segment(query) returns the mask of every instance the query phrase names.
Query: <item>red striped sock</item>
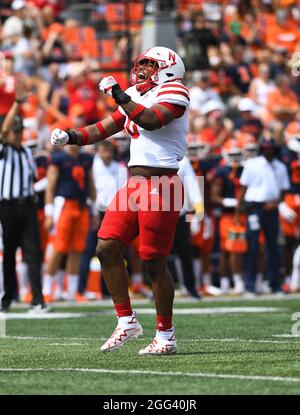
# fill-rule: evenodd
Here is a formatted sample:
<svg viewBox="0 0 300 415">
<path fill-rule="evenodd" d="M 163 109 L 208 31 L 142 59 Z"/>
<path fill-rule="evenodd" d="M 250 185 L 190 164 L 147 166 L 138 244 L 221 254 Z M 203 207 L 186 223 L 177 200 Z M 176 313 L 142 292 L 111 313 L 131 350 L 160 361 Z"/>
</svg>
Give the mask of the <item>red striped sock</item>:
<svg viewBox="0 0 300 415">
<path fill-rule="evenodd" d="M 157 330 L 162 331 L 166 331 L 172 328 L 172 315 L 170 316 L 164 316 L 158 315 L 156 316 L 157 322 Z"/>
<path fill-rule="evenodd" d="M 131 303 L 129 298 L 126 302 L 122 303 L 114 304 L 115 309 L 118 317 L 132 316 L 133 312 L 131 307 Z"/>
</svg>

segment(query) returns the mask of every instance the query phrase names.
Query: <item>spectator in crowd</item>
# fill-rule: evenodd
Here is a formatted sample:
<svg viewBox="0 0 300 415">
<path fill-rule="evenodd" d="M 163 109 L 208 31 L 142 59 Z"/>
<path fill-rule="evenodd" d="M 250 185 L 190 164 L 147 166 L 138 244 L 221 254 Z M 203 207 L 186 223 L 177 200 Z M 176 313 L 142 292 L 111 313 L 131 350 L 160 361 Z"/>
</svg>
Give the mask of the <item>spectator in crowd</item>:
<svg viewBox="0 0 300 415">
<path fill-rule="evenodd" d="M 254 101 L 247 97 L 243 97 L 245 98 L 241 98 L 238 104 L 238 111 L 239 111 L 238 115 L 234 120 L 234 129 L 242 132 L 243 133 L 247 133 L 253 135 L 257 137 L 262 133 L 263 125 L 259 118 L 252 114 L 256 112 L 257 107 Z"/>
<path fill-rule="evenodd" d="M 192 18 L 192 27 L 191 31 L 184 35 L 182 41 L 182 45 L 183 51 L 185 58 L 185 62 L 187 69 L 198 70 L 208 69 L 209 65 L 208 53 L 208 49 L 213 46 L 214 47 L 218 47 L 218 40 L 212 31 L 207 25 L 202 12 L 197 12 Z"/>
<path fill-rule="evenodd" d="M 269 65 L 265 63 L 261 63 L 258 67 L 258 75 L 254 78 L 251 81 L 249 89 L 249 97 L 253 100 L 256 105 L 255 114 L 261 119 L 266 118 L 266 112 L 265 107 L 267 103 L 267 98 L 269 93 L 274 90 L 275 86 L 273 81 L 270 78 L 270 69 Z"/>
<path fill-rule="evenodd" d="M 210 85 L 209 72 L 199 71 L 194 71 L 192 78 L 192 86 L 190 89 L 190 117 L 193 121 L 193 124 L 196 124 L 195 117 L 202 117 L 202 112 L 203 106 L 210 101 L 220 104 L 220 107 L 224 107 L 223 106 L 221 99 L 218 93 L 213 90 Z"/>
<path fill-rule="evenodd" d="M 267 100 L 266 107 L 269 112 L 269 120 L 272 121 L 276 120 L 280 121 L 285 124 L 293 120 L 296 114 L 299 110 L 299 102 L 297 96 L 291 88 L 290 84 L 290 80 L 288 76 L 283 74 L 284 75 L 278 75 L 275 80 L 276 88 L 267 95 Z"/>
<path fill-rule="evenodd" d="M 12 48 L 11 51 L 14 57 L 14 71 L 22 73 L 29 76 L 32 76 L 36 74 L 39 65 L 40 57 L 40 53 L 39 48 L 40 42 L 38 38 L 34 36 L 32 27 L 25 25 L 24 24 L 23 29 L 22 36 L 18 37 L 17 41 Z"/>
<path fill-rule="evenodd" d="M 12 16 L 6 19 L 2 27 L 2 39 L 4 47 L 9 47 L 11 44 L 14 37 L 18 36 L 22 36 L 24 28 L 24 21 L 26 14 L 26 9 L 27 5 L 25 0 L 14 0 L 11 5 L 12 11 Z"/>
<path fill-rule="evenodd" d="M 269 26 L 265 32 L 266 39 L 265 40 L 267 45 L 273 50 L 284 50 L 292 54 L 296 49 L 299 44 L 300 39 L 297 27 L 294 20 L 291 16 L 290 12 L 288 8 L 278 8 L 275 12 L 276 21 L 271 26 Z"/>
<path fill-rule="evenodd" d="M 232 124 L 229 120 L 225 119 L 224 104 L 220 102 L 214 101 L 208 101 L 202 108 L 202 114 L 206 123 L 203 128 L 199 131 L 199 135 L 205 142 L 210 144 L 210 154 L 220 154 L 223 145 L 231 136 Z"/>
<path fill-rule="evenodd" d="M 4 55 L 2 63 L 3 65 L 3 72 L 0 77 L 0 94 L 1 98 L 0 103 L 0 126 L 15 100 L 15 86 L 16 82 L 13 70 L 13 60 L 11 55 Z"/>
<path fill-rule="evenodd" d="M 66 63 L 71 55 L 70 47 L 63 36 L 64 30 L 64 26 L 59 23 L 53 23 L 48 29 L 47 36 L 43 44 L 42 49 L 43 64 L 48 65 L 52 63 Z"/>
<path fill-rule="evenodd" d="M 253 73 L 252 69 L 246 60 L 244 59 L 245 49 L 242 45 L 236 43 L 233 47 L 233 56 L 232 63 L 228 64 L 225 69 L 227 75 L 230 79 L 232 84 L 232 93 L 235 95 L 241 96 L 248 93 L 249 86 L 252 78 L 253 78 Z"/>
</svg>

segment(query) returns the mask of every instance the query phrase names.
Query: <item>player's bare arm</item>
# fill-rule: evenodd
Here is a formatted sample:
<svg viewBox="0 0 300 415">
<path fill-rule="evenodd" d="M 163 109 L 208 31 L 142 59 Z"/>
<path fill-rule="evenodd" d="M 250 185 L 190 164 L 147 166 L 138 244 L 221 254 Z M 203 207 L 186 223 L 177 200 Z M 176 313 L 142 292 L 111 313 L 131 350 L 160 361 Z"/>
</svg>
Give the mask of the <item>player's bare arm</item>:
<svg viewBox="0 0 300 415">
<path fill-rule="evenodd" d="M 64 131 L 60 129 L 56 128 L 51 134 L 51 141 L 52 145 L 77 145 L 82 146 L 87 145 L 94 144 L 123 130 L 124 126 L 124 120 L 122 123 L 123 116 L 117 111 L 111 115 L 107 117 L 103 120 L 91 125 L 78 129 L 72 129 L 68 131 Z"/>
<path fill-rule="evenodd" d="M 120 86 L 112 76 L 109 77 L 103 78 L 99 85 L 100 91 L 113 97 L 116 103 L 120 105 L 130 120 L 134 121 L 138 125 L 143 128 L 150 131 L 161 128 L 163 126 L 171 122 L 178 114 L 163 104 L 156 104 L 149 108 L 146 107 L 138 103 L 134 102 L 128 94 L 122 90 Z M 141 70 L 140 75 L 144 74 L 147 70 Z M 182 112 L 184 112 L 184 108 L 182 106 Z"/>
<path fill-rule="evenodd" d="M 219 178 L 215 178 L 212 183 L 211 186 L 211 202 L 214 204 L 223 206 L 222 205 L 223 200 L 222 193 L 222 180 Z"/>
</svg>

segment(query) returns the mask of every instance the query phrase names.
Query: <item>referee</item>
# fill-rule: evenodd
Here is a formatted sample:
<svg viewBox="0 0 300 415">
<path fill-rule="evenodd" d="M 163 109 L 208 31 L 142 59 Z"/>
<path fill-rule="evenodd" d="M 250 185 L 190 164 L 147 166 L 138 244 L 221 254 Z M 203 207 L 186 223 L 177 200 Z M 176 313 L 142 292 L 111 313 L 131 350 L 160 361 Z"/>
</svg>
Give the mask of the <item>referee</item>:
<svg viewBox="0 0 300 415">
<path fill-rule="evenodd" d="M 16 88 L 16 99 L 3 122 L 0 137 L 0 220 L 2 228 L 3 248 L 3 266 L 4 294 L 2 298 L 0 311 L 7 312 L 17 291 L 16 264 L 16 249 L 21 246 L 24 261 L 27 263 L 32 291 L 32 300 L 30 311 L 34 313 L 46 312 L 50 309 L 44 304 L 41 286 L 41 272 L 42 258 L 36 208 L 33 187 L 33 183 L 35 176 L 35 166 L 31 152 L 21 144 L 23 128 L 22 120 L 18 113 L 20 104 L 25 99 L 24 86 L 20 81 Z"/>
</svg>

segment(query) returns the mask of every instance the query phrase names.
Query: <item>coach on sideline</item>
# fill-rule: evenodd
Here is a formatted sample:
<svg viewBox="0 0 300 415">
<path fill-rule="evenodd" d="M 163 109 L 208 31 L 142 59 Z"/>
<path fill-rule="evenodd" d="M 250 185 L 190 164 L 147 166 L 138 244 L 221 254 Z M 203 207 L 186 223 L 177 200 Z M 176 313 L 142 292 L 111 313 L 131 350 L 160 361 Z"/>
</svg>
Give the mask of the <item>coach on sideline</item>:
<svg viewBox="0 0 300 415">
<path fill-rule="evenodd" d="M 290 183 L 286 167 L 277 157 L 278 148 L 275 140 L 271 137 L 262 137 L 260 140 L 260 147 L 261 155 L 250 159 L 246 162 L 240 179 L 241 186 L 237 209 L 237 215 L 241 207 L 241 203 L 244 199 L 248 215 L 247 231 L 248 245 L 248 251 L 246 257 L 245 285 L 248 293 L 255 294 L 256 268 L 259 244 L 259 236 L 261 229 L 265 237 L 265 247 L 267 256 L 266 267 L 266 273 L 269 279 L 273 294 L 280 291 L 279 271 L 280 267 L 278 239 L 279 229 L 279 220 L 278 209 L 284 194 L 290 187 Z"/>
<path fill-rule="evenodd" d="M 35 313 L 48 311 L 43 300 L 41 285 L 41 271 L 42 257 L 33 186 L 35 175 L 35 165 L 30 150 L 21 144 L 23 128 L 22 118 L 18 115 L 20 105 L 25 98 L 25 93 L 23 82 L 18 82 L 16 89 L 16 98 L 2 125 L 0 137 L 0 221 L 2 226 L 3 248 L 3 266 L 4 294 L 2 298 L 0 311 L 7 312 L 17 291 L 16 264 L 16 250 L 20 246 L 22 250 L 24 260 L 28 265 L 30 281 L 33 295 L 30 311 Z"/>
</svg>

